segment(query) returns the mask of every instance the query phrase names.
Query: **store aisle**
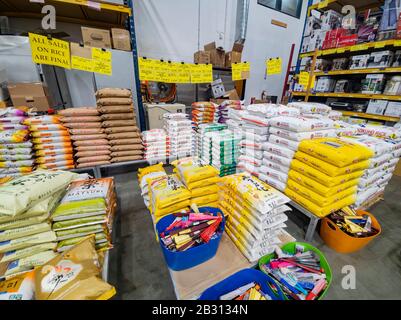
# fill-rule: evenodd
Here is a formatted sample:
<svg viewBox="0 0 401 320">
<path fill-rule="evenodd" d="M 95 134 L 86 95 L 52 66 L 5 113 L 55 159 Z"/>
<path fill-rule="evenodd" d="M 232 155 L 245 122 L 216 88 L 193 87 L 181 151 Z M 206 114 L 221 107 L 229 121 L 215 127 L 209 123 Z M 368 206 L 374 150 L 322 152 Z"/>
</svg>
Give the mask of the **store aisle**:
<svg viewBox="0 0 401 320">
<path fill-rule="evenodd" d="M 136 173 L 114 175 L 120 200 L 120 215 L 115 227 L 115 248 L 112 252 L 111 256 L 109 281 L 117 287 L 119 299 L 154 299 L 158 300 L 175 299 L 174 289 L 165 263 L 154 233 L 150 216 L 143 203 L 136 178 Z M 371 211 L 379 220 L 383 230 L 381 235 L 366 248 L 360 252 L 348 255 L 338 254 L 323 244 L 317 233 L 312 244 L 324 252 L 332 268 L 334 280 L 326 299 L 344 299 L 348 300 L 367 299 L 401 299 L 401 292 L 398 287 L 401 282 L 401 190 L 399 186 L 401 182 L 401 178 L 395 176 L 386 191 L 385 200 L 376 205 Z M 354 266 L 356 270 L 356 290 L 344 290 L 341 286 L 341 281 L 344 276 L 341 272 L 343 267 L 349 265 Z M 306 220 L 302 214 L 293 213 L 292 221 L 288 221 L 288 231 L 301 242 L 304 234 L 299 226 L 306 226 Z"/>
</svg>

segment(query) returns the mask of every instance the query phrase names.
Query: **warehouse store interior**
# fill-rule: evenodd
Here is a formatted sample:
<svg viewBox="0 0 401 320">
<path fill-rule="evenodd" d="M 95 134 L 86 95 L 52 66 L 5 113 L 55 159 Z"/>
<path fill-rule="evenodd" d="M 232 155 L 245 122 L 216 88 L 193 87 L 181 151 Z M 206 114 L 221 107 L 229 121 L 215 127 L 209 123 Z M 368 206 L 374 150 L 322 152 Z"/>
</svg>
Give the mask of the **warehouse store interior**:
<svg viewBox="0 0 401 320">
<path fill-rule="evenodd" d="M 401 0 L 93 0 L 1 0 L 0 5 L 0 289 L 0 300 L 201 300 L 401 300 L 401 264 L 401 12 Z"/>
</svg>

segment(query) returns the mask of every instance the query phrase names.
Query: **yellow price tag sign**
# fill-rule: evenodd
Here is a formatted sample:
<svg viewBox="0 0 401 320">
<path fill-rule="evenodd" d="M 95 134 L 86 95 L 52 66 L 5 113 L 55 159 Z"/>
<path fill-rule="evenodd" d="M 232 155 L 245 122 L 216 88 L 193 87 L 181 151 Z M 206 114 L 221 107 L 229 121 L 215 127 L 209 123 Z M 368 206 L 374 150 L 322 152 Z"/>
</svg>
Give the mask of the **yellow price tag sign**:
<svg viewBox="0 0 401 320">
<path fill-rule="evenodd" d="M 190 67 L 191 79 L 191 83 L 212 83 L 213 81 L 213 72 L 212 65 L 210 64 L 191 64 Z"/>
<path fill-rule="evenodd" d="M 318 9 L 322 9 L 327 7 L 329 4 L 329 0 L 325 0 L 321 1 L 318 5 Z"/>
<path fill-rule="evenodd" d="M 176 71 L 176 83 L 191 83 L 191 74 L 189 65 L 185 63 L 174 63 L 174 67 Z"/>
<path fill-rule="evenodd" d="M 266 61 L 267 73 L 267 75 L 272 75 L 281 74 L 282 72 L 282 59 L 280 58 L 274 58 Z"/>
<path fill-rule="evenodd" d="M 298 83 L 303 86 L 304 86 L 305 90 L 307 89 L 309 82 L 310 75 L 309 72 L 301 72 L 299 75 Z"/>
<path fill-rule="evenodd" d="M 234 81 L 238 81 L 246 79 L 248 79 L 250 74 L 250 63 L 246 62 L 242 63 L 236 63 L 232 64 L 232 80 Z"/>
<path fill-rule="evenodd" d="M 68 69 L 71 69 L 70 48 L 69 42 L 57 39 L 49 39 L 48 37 L 36 34 L 29 33 L 29 38 L 32 54 L 32 59 L 34 63 L 50 65 L 56 66 Z"/>
<path fill-rule="evenodd" d="M 154 81 L 154 76 L 153 63 L 151 59 L 141 57 L 138 59 L 139 73 L 139 77 L 141 81 Z"/>
<path fill-rule="evenodd" d="M 94 70 L 94 61 L 91 59 L 86 58 L 79 56 L 71 56 L 71 68 L 74 69 L 90 72 L 93 72 Z"/>
<path fill-rule="evenodd" d="M 99 48 L 92 48 L 92 58 L 94 66 L 94 72 L 102 74 L 111 76 L 112 74 L 112 55 L 111 51 L 106 50 Z"/>
<path fill-rule="evenodd" d="M 163 61 L 159 60 L 153 60 L 153 67 L 155 75 L 155 80 L 153 81 L 162 82 L 168 82 L 170 81 L 169 76 L 169 69 L 168 62 Z"/>
</svg>

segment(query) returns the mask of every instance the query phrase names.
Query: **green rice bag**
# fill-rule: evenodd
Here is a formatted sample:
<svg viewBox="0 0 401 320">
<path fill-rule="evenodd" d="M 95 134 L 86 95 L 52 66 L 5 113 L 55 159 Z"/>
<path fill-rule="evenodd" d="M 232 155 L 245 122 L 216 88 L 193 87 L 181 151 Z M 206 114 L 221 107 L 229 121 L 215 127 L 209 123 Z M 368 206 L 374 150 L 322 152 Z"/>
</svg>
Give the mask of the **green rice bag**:
<svg viewBox="0 0 401 320">
<path fill-rule="evenodd" d="M 60 241 L 57 246 L 57 252 L 62 252 L 69 249 L 70 248 L 85 239 L 88 236 L 81 236 L 83 237 L 78 237 L 70 239 Z M 108 239 L 105 233 L 104 232 L 100 232 L 95 234 L 95 244 L 107 243 Z"/>
<path fill-rule="evenodd" d="M 107 221 L 107 216 L 105 215 L 96 215 L 98 216 L 93 216 L 91 217 L 74 219 L 62 221 L 57 222 L 53 223 L 52 229 L 55 231 L 66 230 L 68 229 L 80 227 L 87 226 L 95 224 L 103 223 Z"/>
<path fill-rule="evenodd" d="M 41 252 L 31 256 L 19 259 L 14 261 L 9 264 L 5 273 L 5 277 L 19 272 L 27 271 L 37 266 L 39 266 L 43 265 L 50 260 L 57 256 L 57 255 L 58 254 L 51 250 Z"/>
<path fill-rule="evenodd" d="M 36 234 L 41 233 L 52 230 L 51 229 L 51 225 L 48 223 L 38 223 L 40 224 L 36 224 L 22 227 L 18 228 L 0 231 L 0 241 L 12 240 L 23 237 Z"/>
<path fill-rule="evenodd" d="M 45 221 L 49 218 L 49 215 L 50 214 L 46 213 L 39 216 L 35 216 L 27 218 L 22 219 L 14 220 L 10 222 L 2 223 L 0 225 L 0 233 L 1 235 L 1 231 L 24 227 L 33 225 L 41 223 Z"/>
<path fill-rule="evenodd" d="M 96 225 L 87 226 L 76 228 L 65 230 L 60 231 L 56 231 L 56 233 L 58 241 L 60 241 L 78 237 L 86 236 L 92 234 L 94 234 L 105 231 L 105 226 L 101 224 L 94 224 Z"/>
<path fill-rule="evenodd" d="M 14 216 L 18 215 L 40 202 L 44 199 L 49 197 L 60 190 L 65 189 L 68 185 L 78 174 L 65 171 L 51 171 L 39 170 L 27 175 L 25 175 L 10 181 L 0 186 L 0 214 Z"/>
<path fill-rule="evenodd" d="M 47 242 L 49 243 L 44 243 L 32 246 L 27 248 L 16 250 L 9 251 L 5 252 L 3 256 L 0 261 L 0 263 L 2 263 L 16 260 L 30 256 L 47 250 L 55 250 L 57 246 L 57 243 L 53 242 Z"/>
<path fill-rule="evenodd" d="M 63 203 L 58 206 L 50 218 L 54 221 L 60 221 L 80 218 L 104 214 L 106 214 L 107 208 L 106 204 L 105 199 L 101 198 L 93 199 Z"/>
<path fill-rule="evenodd" d="M 7 223 L 12 223 L 26 219 L 30 217 L 42 216 L 46 214 L 50 214 L 55 208 L 57 206 L 63 195 L 67 191 L 63 190 L 60 190 L 49 197 L 40 202 L 33 206 L 28 210 L 14 217 L 13 216 L 5 215 L 0 216 L 0 224 Z"/>
<path fill-rule="evenodd" d="M 8 251 L 21 249 L 26 248 L 31 246 L 48 242 L 56 241 L 57 238 L 55 233 L 52 231 L 48 231 L 46 232 L 40 233 L 20 238 L 17 239 L 0 242 L 0 253 L 3 253 Z"/>
</svg>

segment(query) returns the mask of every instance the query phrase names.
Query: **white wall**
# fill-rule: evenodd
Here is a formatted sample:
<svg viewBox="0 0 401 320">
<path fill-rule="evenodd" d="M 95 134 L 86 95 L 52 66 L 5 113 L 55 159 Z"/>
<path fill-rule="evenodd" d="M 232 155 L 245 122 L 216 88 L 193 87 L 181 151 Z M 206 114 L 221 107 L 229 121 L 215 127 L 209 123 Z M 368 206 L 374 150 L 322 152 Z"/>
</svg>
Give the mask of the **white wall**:
<svg viewBox="0 0 401 320">
<path fill-rule="evenodd" d="M 237 0 L 149 0 L 147 1 L 134 1 L 134 8 L 135 22 L 139 55 L 158 59 L 162 58 L 177 61 L 193 62 L 193 53 L 198 50 L 198 41 L 202 49 L 204 44 L 214 41 L 229 52 L 235 39 L 236 12 Z M 301 18 L 298 19 L 257 4 L 257 0 L 251 0 L 248 24 L 247 37 L 243 54 L 243 60 L 251 63 L 251 75 L 246 88 L 246 99 L 248 103 L 251 97 L 260 98 L 262 91 L 267 90 L 268 94 L 281 97 L 292 43 L 296 44 L 293 63 L 295 65 L 303 30 L 308 1 L 304 0 Z M 265 60 L 271 57 L 281 57 L 283 61 L 283 71 L 282 75 L 271 76 L 265 79 Z M 289 24 L 286 29 L 271 24 L 272 18 Z M 200 29 L 198 33 L 198 24 L 200 16 Z"/>
<path fill-rule="evenodd" d="M 259 99 L 263 90 L 267 91 L 269 95 L 275 95 L 281 98 L 287 68 L 291 50 L 291 44 L 295 44 L 294 58 L 292 64 L 295 65 L 299 50 L 303 31 L 308 1 L 304 0 L 302 11 L 300 20 L 290 16 L 257 4 L 257 0 L 251 0 L 248 25 L 247 36 L 243 54 L 243 60 L 251 62 L 251 78 L 247 81 L 246 94 L 246 100 L 249 101 L 251 97 L 255 97 Z M 283 71 L 281 75 L 268 76 L 265 80 L 265 60 L 274 57 L 281 57 L 283 60 Z M 288 27 L 284 28 L 270 24 L 272 19 L 287 23 Z"/>
</svg>

